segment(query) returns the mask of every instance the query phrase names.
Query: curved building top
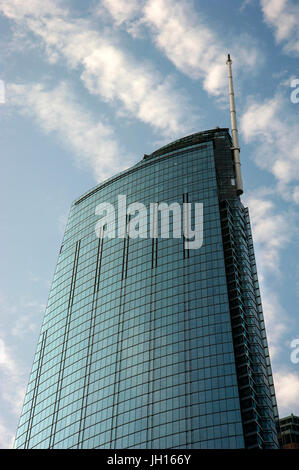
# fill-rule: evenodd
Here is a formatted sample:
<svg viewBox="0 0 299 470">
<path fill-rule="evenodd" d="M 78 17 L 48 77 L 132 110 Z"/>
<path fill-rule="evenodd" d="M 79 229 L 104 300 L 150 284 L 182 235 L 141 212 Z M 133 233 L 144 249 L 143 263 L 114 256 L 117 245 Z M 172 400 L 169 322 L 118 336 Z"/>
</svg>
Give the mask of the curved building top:
<svg viewBox="0 0 299 470">
<path fill-rule="evenodd" d="M 212 139 L 215 134 L 225 132 L 229 133 L 229 128 L 216 128 L 209 130 L 203 131 L 189 135 L 177 140 L 170 143 L 158 149 L 152 153 L 148 155 L 144 154 L 144 159 L 152 158 L 160 156 L 170 152 L 196 144 L 208 141 Z"/>
<path fill-rule="evenodd" d="M 230 137 L 229 130 L 228 128 L 222 128 L 216 127 L 216 128 L 195 133 L 191 134 L 161 147 L 150 154 L 145 154 L 142 160 L 138 162 L 134 165 L 100 183 L 90 190 L 83 194 L 77 199 L 73 203 L 73 205 L 77 205 L 86 199 L 105 186 L 122 177 L 131 172 L 136 171 L 140 167 L 150 163 L 147 161 L 181 149 L 195 145 L 213 140 L 214 136 L 225 133 Z"/>
</svg>

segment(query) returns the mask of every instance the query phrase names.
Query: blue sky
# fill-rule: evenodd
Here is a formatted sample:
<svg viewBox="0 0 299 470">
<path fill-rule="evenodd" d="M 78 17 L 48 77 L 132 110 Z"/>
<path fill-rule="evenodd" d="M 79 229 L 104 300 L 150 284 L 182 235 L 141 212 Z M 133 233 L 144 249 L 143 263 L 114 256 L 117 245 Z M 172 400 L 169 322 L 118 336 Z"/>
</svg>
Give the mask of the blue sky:
<svg viewBox="0 0 299 470">
<path fill-rule="evenodd" d="M 243 202 L 249 206 L 253 229 L 264 310 L 280 415 L 299 412 L 299 364 L 291 361 L 291 341 L 299 337 L 298 300 L 298 277 L 299 131 L 297 93 L 292 84 L 299 87 L 299 3 L 294 0 L 193 0 L 34 0 L 0 0 L 0 39 L 2 55 L 0 62 L 1 163 L 0 302 L 0 447 L 11 447 L 15 432 L 67 216 L 72 201 L 93 186 L 134 163 L 160 146 L 190 133 L 216 127 L 230 127 L 225 60 L 229 51 L 232 57 L 238 115 L 244 188 Z"/>
</svg>

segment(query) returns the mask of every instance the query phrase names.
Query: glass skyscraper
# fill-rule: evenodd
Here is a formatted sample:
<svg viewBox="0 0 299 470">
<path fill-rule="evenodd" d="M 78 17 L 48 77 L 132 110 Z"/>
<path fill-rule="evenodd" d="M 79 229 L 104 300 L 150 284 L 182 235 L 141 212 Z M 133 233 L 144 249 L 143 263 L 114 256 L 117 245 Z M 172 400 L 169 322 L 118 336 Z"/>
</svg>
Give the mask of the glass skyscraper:
<svg viewBox="0 0 299 470">
<path fill-rule="evenodd" d="M 236 190 L 232 143 L 228 129 L 217 128 L 191 135 L 171 143 L 148 155 L 133 167 L 100 184 L 73 203 L 66 228 L 49 297 L 15 442 L 15 448 L 217 448 L 278 448 L 276 425 L 278 417 L 257 276 L 248 210 L 242 204 Z M 134 238 L 125 232 L 122 237 L 103 236 L 109 232 L 104 225 L 101 237 L 95 231 L 99 218 L 96 207 L 107 202 L 117 208 L 119 195 L 126 196 L 127 204 L 140 203 L 149 208 L 151 203 L 184 204 L 202 204 L 203 215 L 200 225 L 203 234 L 201 246 L 196 249 L 186 248 L 186 237 L 145 236 Z M 147 227 L 150 214 L 149 210 L 140 223 Z M 115 212 L 115 232 L 119 228 L 119 213 Z M 174 232 L 174 215 L 170 214 L 170 232 Z M 193 209 L 190 214 L 192 225 L 197 221 Z M 126 216 L 126 223 L 130 224 L 130 216 Z"/>
</svg>

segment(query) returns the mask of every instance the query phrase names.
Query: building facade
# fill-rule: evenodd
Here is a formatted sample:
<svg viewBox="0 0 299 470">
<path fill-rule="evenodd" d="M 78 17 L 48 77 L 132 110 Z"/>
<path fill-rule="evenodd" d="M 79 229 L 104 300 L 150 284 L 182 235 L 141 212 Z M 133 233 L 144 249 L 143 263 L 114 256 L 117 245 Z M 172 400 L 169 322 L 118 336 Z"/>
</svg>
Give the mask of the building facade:
<svg viewBox="0 0 299 470">
<path fill-rule="evenodd" d="M 280 419 L 280 426 L 279 441 L 281 448 L 288 449 L 299 449 L 299 417 L 292 414 L 284 418 Z"/>
<path fill-rule="evenodd" d="M 186 136 L 146 156 L 136 165 L 99 185 L 75 201 L 71 208 L 49 297 L 15 442 L 15 448 L 273 448 L 278 447 L 276 424 L 278 417 L 257 276 L 248 211 L 242 204 L 236 192 L 232 144 L 228 129 L 217 129 Z M 203 216 L 198 223 L 194 211 L 190 213 L 192 227 L 196 223 L 202 232 L 202 241 L 199 249 L 188 248 L 185 237 L 140 236 L 131 238 L 126 230 L 121 237 L 103 236 L 105 225 L 101 236 L 95 229 L 99 220 L 96 207 L 105 202 L 117 207 L 119 195 L 126 196 L 127 204 L 141 203 L 147 207 L 154 203 L 202 204 Z M 169 216 L 170 228 L 174 234 L 174 217 Z M 148 214 L 139 220 L 147 228 Z M 116 214 L 114 228 L 119 229 L 120 220 Z"/>
</svg>

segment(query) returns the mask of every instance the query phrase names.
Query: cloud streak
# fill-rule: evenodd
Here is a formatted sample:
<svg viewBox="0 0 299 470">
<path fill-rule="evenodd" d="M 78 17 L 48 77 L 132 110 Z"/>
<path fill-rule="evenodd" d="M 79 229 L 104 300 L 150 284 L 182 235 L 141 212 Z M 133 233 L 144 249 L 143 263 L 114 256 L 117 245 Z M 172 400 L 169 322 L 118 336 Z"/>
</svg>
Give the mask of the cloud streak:
<svg viewBox="0 0 299 470">
<path fill-rule="evenodd" d="M 53 63 L 62 59 L 70 69 L 79 71 L 81 80 L 90 93 L 115 106 L 123 114 L 128 114 L 151 126 L 157 131 L 166 136 L 176 136 L 181 132 L 193 130 L 196 119 L 190 113 L 191 106 L 182 90 L 177 89 L 173 77 L 169 76 L 164 77 L 149 63 L 137 61 L 131 54 L 125 51 L 117 40 L 106 37 L 102 31 L 101 35 L 92 25 L 90 20 L 73 18 L 70 13 L 58 9 L 56 3 L 49 3 L 49 11 L 44 12 L 42 7 L 37 7 L 37 12 L 30 13 L 29 9 L 25 9 L 22 15 L 18 10 L 18 0 L 12 0 L 9 10 L 4 3 L 0 3 L 0 8 L 3 14 L 8 16 L 39 38 L 44 45 L 49 61 Z M 38 0 L 34 2 L 39 5 Z"/>
<path fill-rule="evenodd" d="M 273 281 L 280 279 L 280 267 L 281 255 L 283 251 L 292 240 L 295 232 L 295 223 L 291 214 L 279 211 L 271 198 L 273 195 L 270 190 L 261 189 L 246 196 L 246 204 L 250 209 L 250 215 L 258 269 L 263 308 L 271 357 L 276 359 L 282 351 L 284 338 L 290 331 L 290 317 L 284 308 L 281 304 L 278 293 L 273 287 Z"/>
<path fill-rule="evenodd" d="M 292 413 L 298 415 L 299 411 L 298 401 L 299 387 L 299 375 L 295 372 L 283 369 L 277 372 L 276 372 L 274 377 L 275 379 L 277 400 L 279 407 L 281 417 L 290 415 Z"/>
<path fill-rule="evenodd" d="M 271 360 L 273 366 L 274 382 L 278 405 L 281 416 L 294 412 L 294 407 L 296 403 L 294 389 L 298 391 L 298 382 L 299 378 L 297 374 L 287 372 L 285 367 L 281 362 L 281 356 L 285 351 L 285 344 L 291 333 L 294 322 L 291 316 L 280 301 L 279 288 L 275 288 L 281 281 L 281 273 L 280 266 L 282 254 L 294 237 L 296 230 L 295 218 L 291 212 L 279 211 L 274 201 L 275 191 L 265 188 L 261 188 L 246 196 L 246 203 L 249 207 L 258 271 L 263 311 Z M 293 387 L 292 391 L 288 387 Z"/>
<path fill-rule="evenodd" d="M 2 11 L 3 15 L 12 20 L 22 20 L 26 17 L 57 16 L 65 16 L 67 13 L 67 8 L 60 6 L 60 2 L 56 0 L 48 0 L 47 2 L 43 2 L 40 0 L 28 0 L 25 2 L 22 0 L 13 0 L 9 2 L 5 0 L 0 0 L 0 11 Z"/>
<path fill-rule="evenodd" d="M 276 41 L 283 44 L 284 50 L 287 53 L 292 55 L 299 56 L 299 5 L 290 0 L 261 0 L 261 6 L 265 22 L 273 29 Z"/>
<path fill-rule="evenodd" d="M 287 202 L 299 203 L 296 182 L 299 176 L 298 127 L 296 116 L 286 98 L 280 93 L 276 93 L 274 97 L 263 100 L 252 100 L 240 119 L 242 135 L 246 143 L 254 144 L 253 154 L 255 162 L 259 168 L 267 171 L 273 175 L 277 184 L 275 189 L 262 188 L 246 196 L 247 203 L 250 208 L 251 220 L 260 280 L 263 308 L 271 357 L 274 362 L 274 369 L 275 388 L 280 412 L 282 416 L 294 411 L 295 402 L 294 395 L 298 394 L 298 374 L 287 372 L 280 359 L 285 349 L 286 340 L 291 333 L 294 321 L 289 313 L 284 308 L 279 297 L 279 288 L 274 289 L 281 280 L 280 260 L 282 254 L 294 237 L 298 229 L 295 216 L 292 209 L 279 209 L 274 197 L 280 196 Z"/>
<path fill-rule="evenodd" d="M 0 424 L 0 448 L 8 448 L 12 447 L 17 426 L 17 422 L 20 415 L 32 361 L 33 349 L 32 338 L 37 335 L 40 327 L 40 319 L 45 307 L 42 303 L 23 297 L 15 297 L 13 303 L 0 291 L 0 328 L 1 332 L 0 337 L 0 397 L 2 405 Z M 28 360 L 30 355 L 30 363 Z"/>
<path fill-rule="evenodd" d="M 278 188 L 283 196 L 289 197 L 296 203 L 298 199 L 298 190 L 292 186 L 299 178 L 299 148 L 298 144 L 299 126 L 296 115 L 287 107 L 285 98 L 278 93 L 273 97 L 262 102 L 254 100 L 251 103 L 241 117 L 240 123 L 241 131 L 246 143 L 256 143 L 255 162 L 259 167 L 268 171 L 275 177 L 278 183 Z"/>
<path fill-rule="evenodd" d="M 238 41 L 234 40 L 225 42 L 213 29 L 207 25 L 207 19 L 193 8 L 191 3 L 184 0 L 179 1 L 173 0 L 145 0 L 137 3 L 133 0 L 102 0 L 101 5 L 107 9 L 117 25 L 124 23 L 129 33 L 134 36 L 135 32 L 143 26 L 147 26 L 151 34 L 152 39 L 155 44 L 180 71 L 193 79 L 201 79 L 206 92 L 216 96 L 226 93 L 226 76 L 225 57 L 229 51 L 236 60 L 236 64 L 239 69 L 251 70 L 262 61 L 261 53 L 254 45 L 254 40 L 244 35 L 238 37 Z M 228 50 L 228 44 L 233 46 Z M 122 8 L 125 3 L 126 7 Z"/>
<path fill-rule="evenodd" d="M 18 107 L 21 113 L 33 117 L 44 132 L 49 133 L 54 132 L 62 142 L 73 149 L 76 164 L 81 167 L 91 168 L 97 180 L 101 181 L 126 167 L 129 163 L 123 154 L 112 128 L 104 122 L 98 121 L 80 105 L 76 101 L 67 83 L 63 82 L 55 88 L 50 90 L 41 84 L 10 84 L 8 87 L 10 103 Z"/>
<path fill-rule="evenodd" d="M 0 336 L 0 372 L 1 382 L 0 391 L 1 401 L 8 406 L 8 414 L 11 413 L 15 416 L 19 415 L 23 401 L 25 392 L 24 381 L 24 377 L 21 369 L 12 354 L 4 339 Z M 0 422 L 0 446 L 5 448 L 12 447 L 14 434 L 9 425 L 4 422 Z"/>
<path fill-rule="evenodd" d="M 295 229 L 295 223 L 292 214 L 284 212 L 278 212 L 274 203 L 267 194 L 263 194 L 262 190 L 246 196 L 246 204 L 250 207 L 251 223 L 253 228 L 254 240 L 258 245 L 259 249 L 259 253 L 260 267 L 263 274 L 272 273 L 279 274 L 280 253 L 292 239 Z"/>
</svg>

